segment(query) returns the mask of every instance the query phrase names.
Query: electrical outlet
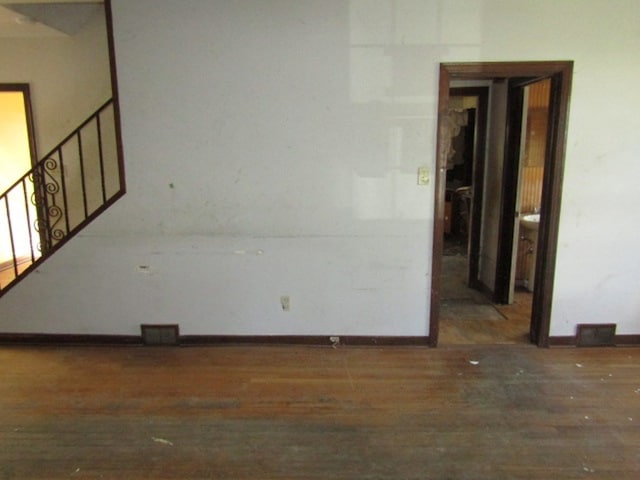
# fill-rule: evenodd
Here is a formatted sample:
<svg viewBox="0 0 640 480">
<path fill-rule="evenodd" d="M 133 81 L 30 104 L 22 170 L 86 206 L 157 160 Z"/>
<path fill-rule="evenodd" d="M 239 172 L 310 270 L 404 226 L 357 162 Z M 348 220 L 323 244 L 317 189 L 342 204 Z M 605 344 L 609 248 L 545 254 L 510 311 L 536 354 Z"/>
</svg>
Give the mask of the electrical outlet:
<svg viewBox="0 0 640 480">
<path fill-rule="evenodd" d="M 281 306 L 283 311 L 290 311 L 290 297 L 288 296 L 281 296 L 280 299 Z"/>
<path fill-rule="evenodd" d="M 419 167 L 418 170 L 418 185 L 427 185 L 429 182 L 429 168 L 427 167 Z"/>
</svg>

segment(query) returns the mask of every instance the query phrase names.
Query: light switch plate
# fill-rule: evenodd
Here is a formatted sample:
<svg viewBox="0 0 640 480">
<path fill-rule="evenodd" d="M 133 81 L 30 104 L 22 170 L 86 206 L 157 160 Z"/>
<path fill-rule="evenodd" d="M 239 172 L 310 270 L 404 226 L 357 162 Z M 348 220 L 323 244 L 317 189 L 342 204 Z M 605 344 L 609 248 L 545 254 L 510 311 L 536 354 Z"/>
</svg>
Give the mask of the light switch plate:
<svg viewBox="0 0 640 480">
<path fill-rule="evenodd" d="M 427 167 L 419 167 L 418 170 L 418 185 L 427 185 L 429 182 L 429 168 Z"/>
</svg>

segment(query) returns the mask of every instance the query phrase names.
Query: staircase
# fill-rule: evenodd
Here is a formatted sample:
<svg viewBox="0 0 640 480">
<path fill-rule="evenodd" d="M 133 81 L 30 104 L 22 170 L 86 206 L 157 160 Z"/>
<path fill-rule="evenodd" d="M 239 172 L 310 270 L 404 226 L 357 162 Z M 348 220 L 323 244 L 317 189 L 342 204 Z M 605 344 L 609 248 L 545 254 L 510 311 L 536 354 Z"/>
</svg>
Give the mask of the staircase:
<svg viewBox="0 0 640 480">
<path fill-rule="evenodd" d="M 41 264 L 125 193 L 124 172 L 114 102 L 110 99 L 20 178 L 0 196 L 0 297 Z"/>
</svg>

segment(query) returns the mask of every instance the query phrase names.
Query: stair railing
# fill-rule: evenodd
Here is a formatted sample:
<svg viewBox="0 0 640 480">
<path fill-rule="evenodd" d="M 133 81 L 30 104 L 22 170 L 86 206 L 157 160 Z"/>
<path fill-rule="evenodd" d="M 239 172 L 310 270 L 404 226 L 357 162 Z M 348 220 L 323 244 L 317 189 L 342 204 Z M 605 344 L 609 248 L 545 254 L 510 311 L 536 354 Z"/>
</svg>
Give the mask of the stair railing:
<svg viewBox="0 0 640 480">
<path fill-rule="evenodd" d="M 118 139 L 114 103 L 110 99 L 4 192 L 0 197 L 0 296 L 40 264 L 125 193 L 124 172 Z"/>
</svg>

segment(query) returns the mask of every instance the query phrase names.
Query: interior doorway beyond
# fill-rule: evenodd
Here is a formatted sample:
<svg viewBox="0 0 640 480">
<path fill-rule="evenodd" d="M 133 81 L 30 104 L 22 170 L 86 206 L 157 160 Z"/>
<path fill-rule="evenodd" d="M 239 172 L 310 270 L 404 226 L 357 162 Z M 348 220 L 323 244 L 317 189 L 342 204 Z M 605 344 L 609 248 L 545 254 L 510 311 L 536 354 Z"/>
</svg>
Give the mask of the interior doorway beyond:
<svg viewBox="0 0 640 480">
<path fill-rule="evenodd" d="M 572 62 L 494 62 L 484 63 L 440 64 L 437 164 L 435 179 L 435 221 L 433 249 L 430 331 L 429 336 L 431 346 L 437 346 L 440 327 L 440 303 L 442 299 L 442 276 L 445 221 L 446 176 L 450 134 L 450 114 L 451 108 L 450 89 L 452 80 L 488 80 L 502 82 L 517 78 L 549 78 L 551 83 L 548 130 L 548 145 L 545 153 L 541 205 L 542 210 L 537 251 L 536 280 L 532 300 L 529 334 L 530 340 L 540 346 L 548 346 L 552 294 L 559 219 L 568 107 L 572 70 Z M 498 254 L 509 232 L 508 223 L 517 220 L 515 205 L 506 205 L 504 201 L 511 198 L 512 193 L 501 190 L 500 195 L 503 208 L 499 226 Z M 507 129 L 512 119 L 506 116 L 503 161 L 505 165 L 514 161 L 509 155 L 512 139 L 516 128 Z M 495 277 L 486 282 L 490 289 L 500 288 L 500 272 L 508 267 L 498 264 L 499 254 L 496 260 Z M 504 211 L 512 212 L 511 218 L 505 218 Z M 506 111 L 515 111 L 512 104 Z M 513 227 L 509 241 L 513 242 Z M 478 208 L 475 204 L 471 210 Z"/>
</svg>

